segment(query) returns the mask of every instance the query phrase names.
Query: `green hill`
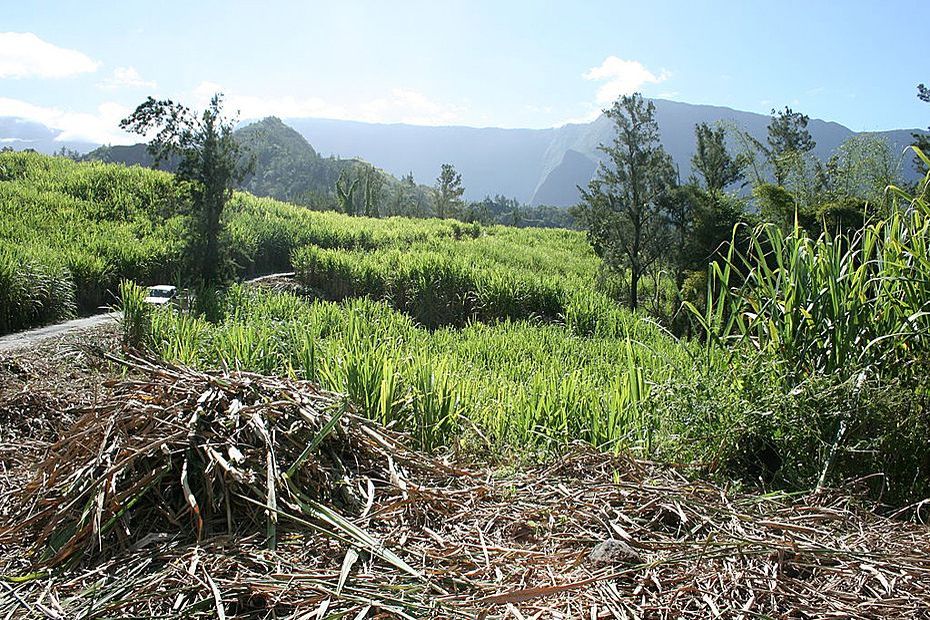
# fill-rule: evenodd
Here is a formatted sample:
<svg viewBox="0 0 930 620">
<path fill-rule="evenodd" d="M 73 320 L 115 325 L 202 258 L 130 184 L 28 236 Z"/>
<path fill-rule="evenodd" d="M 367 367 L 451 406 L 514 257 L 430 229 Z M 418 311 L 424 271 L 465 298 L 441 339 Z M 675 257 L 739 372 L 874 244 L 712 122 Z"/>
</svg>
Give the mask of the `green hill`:
<svg viewBox="0 0 930 620">
<path fill-rule="evenodd" d="M 112 293 L 121 279 L 128 278 L 143 283 L 184 281 L 185 200 L 167 172 L 123 165 L 76 161 L 26 152 L 0 152 L 0 294 L 5 295 L 0 334 L 96 309 L 115 300 Z M 333 212 L 320 212 L 242 192 L 235 195 L 225 214 L 234 259 L 242 276 L 291 269 L 293 251 L 308 246 L 331 250 L 370 251 L 457 239 L 494 238 L 509 239 L 484 256 L 483 260 L 506 248 L 536 265 L 555 255 L 565 255 L 562 278 L 592 278 L 597 264 L 581 233 L 562 231 L 528 231 L 517 236 L 507 228 L 471 226 L 444 220 L 354 217 Z M 299 142 L 288 142 L 279 121 L 268 120 L 261 143 L 268 146 L 258 152 L 273 164 L 297 155 L 311 167 L 315 162 L 348 166 L 358 162 L 319 159 Z"/>
<path fill-rule="evenodd" d="M 302 135 L 275 117 L 269 117 L 236 130 L 235 135 L 254 158 L 254 171 L 241 183 L 240 188 L 257 196 L 269 197 L 317 209 L 334 209 L 338 206 L 334 189 L 341 175 L 366 182 L 370 173 L 376 179 L 377 193 L 372 198 L 376 212 L 380 214 L 398 214 L 413 211 L 417 202 L 425 202 L 428 189 L 422 186 L 407 187 L 395 177 L 361 160 L 320 156 Z M 81 160 L 89 162 L 119 163 L 153 168 L 155 164 L 144 143 L 127 146 L 102 146 L 88 153 Z M 355 209 L 364 211 L 362 190 L 355 193 Z M 159 164 L 159 168 L 172 172 L 177 165 L 173 159 Z"/>
</svg>

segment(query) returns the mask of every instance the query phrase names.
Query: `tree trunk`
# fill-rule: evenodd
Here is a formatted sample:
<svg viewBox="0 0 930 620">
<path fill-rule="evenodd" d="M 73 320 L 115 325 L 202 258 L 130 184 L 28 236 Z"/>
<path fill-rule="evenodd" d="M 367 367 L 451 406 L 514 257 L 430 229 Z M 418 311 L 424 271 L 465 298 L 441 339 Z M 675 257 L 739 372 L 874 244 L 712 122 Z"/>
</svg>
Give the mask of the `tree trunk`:
<svg viewBox="0 0 930 620">
<path fill-rule="evenodd" d="M 630 290 L 629 299 L 630 309 L 635 311 L 637 309 L 638 301 L 638 286 L 641 275 L 636 268 L 631 268 Z"/>
</svg>

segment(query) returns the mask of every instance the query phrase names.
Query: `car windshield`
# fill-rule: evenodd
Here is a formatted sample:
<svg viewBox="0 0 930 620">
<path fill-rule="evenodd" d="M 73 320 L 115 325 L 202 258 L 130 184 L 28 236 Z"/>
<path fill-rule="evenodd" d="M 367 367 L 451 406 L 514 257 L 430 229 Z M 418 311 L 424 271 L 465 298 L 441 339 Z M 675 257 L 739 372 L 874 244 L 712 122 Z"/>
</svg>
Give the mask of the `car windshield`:
<svg viewBox="0 0 930 620">
<path fill-rule="evenodd" d="M 172 297 L 172 291 L 168 290 L 158 289 L 149 289 L 149 296 L 157 298 L 168 298 Z"/>
</svg>

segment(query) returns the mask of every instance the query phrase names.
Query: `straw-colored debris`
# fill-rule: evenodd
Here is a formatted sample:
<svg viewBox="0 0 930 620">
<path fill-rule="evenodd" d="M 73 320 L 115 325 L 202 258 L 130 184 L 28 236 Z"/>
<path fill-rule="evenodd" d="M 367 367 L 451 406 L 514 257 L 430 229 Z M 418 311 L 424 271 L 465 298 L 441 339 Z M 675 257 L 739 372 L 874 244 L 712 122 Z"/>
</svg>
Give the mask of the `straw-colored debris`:
<svg viewBox="0 0 930 620">
<path fill-rule="evenodd" d="M 26 451 L 16 457 L 6 435 L 0 448 L 0 592 L 0 618 L 216 617 L 221 618 L 741 618 L 776 617 L 927 618 L 930 607 L 930 529 L 855 509 L 847 498 L 826 494 L 801 498 L 728 493 L 713 485 L 689 481 L 673 469 L 575 447 L 556 463 L 505 473 L 420 455 L 406 448 L 402 437 L 354 415 L 339 397 L 302 382 L 243 373 L 208 374 L 137 359 L 126 363 L 131 372 L 102 391 L 96 401 L 66 412 L 70 425 L 53 444 L 44 434 L 21 438 Z M 0 395 L 0 420 L 28 416 L 45 420 L 60 403 L 42 393 Z"/>
</svg>

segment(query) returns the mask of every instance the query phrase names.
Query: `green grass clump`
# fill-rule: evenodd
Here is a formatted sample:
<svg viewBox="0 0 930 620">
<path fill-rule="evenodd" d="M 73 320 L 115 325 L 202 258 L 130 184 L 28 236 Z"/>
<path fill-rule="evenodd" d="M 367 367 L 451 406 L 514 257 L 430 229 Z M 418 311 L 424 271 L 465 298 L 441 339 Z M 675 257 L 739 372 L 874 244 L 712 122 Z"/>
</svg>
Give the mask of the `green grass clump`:
<svg viewBox="0 0 930 620">
<path fill-rule="evenodd" d="M 307 301 L 290 294 L 268 294 L 234 286 L 225 296 L 225 318 L 215 324 L 188 313 L 160 312 L 154 317 L 150 345 L 165 358 L 204 367 L 220 365 L 268 373 L 286 373 L 321 382 L 325 387 L 348 394 L 365 415 L 410 432 L 420 447 L 428 450 L 457 443 L 464 437 L 488 442 L 495 451 L 515 446 L 531 451 L 552 451 L 574 438 L 608 449 L 630 448 L 645 453 L 656 453 L 667 422 L 654 417 L 650 401 L 654 383 L 666 382 L 675 364 L 690 365 L 690 355 L 663 331 L 644 322 L 630 322 L 637 328 L 626 334 L 592 338 L 576 336 L 561 325 L 505 320 L 492 324 L 473 323 L 462 328 L 446 327 L 430 330 L 383 302 L 354 298 L 343 303 Z"/>
<path fill-rule="evenodd" d="M 927 417 L 930 361 L 930 203 L 927 191 L 929 176 L 917 197 L 892 189 L 898 204 L 884 217 L 874 220 L 851 236 L 824 233 L 813 239 L 798 227 L 788 232 L 768 224 L 750 234 L 750 250 L 743 255 L 732 248 L 725 264 L 710 267 L 706 311 L 696 314 L 706 330 L 709 345 L 729 350 L 758 385 L 766 385 L 743 420 L 744 434 L 759 437 L 777 449 L 794 479 L 813 486 L 866 475 L 876 492 L 895 502 L 930 493 L 930 421 Z"/>
<path fill-rule="evenodd" d="M 417 320 L 420 324 L 433 328 L 450 325 L 461 326 L 472 320 L 491 321 L 507 319 L 518 320 L 534 318 L 551 321 L 563 317 L 568 299 L 568 279 L 532 273 L 493 262 L 480 256 L 472 244 L 465 242 L 449 242 L 406 250 L 392 249 L 369 252 L 320 249 L 311 245 L 296 252 L 293 260 L 299 282 L 330 300 L 341 300 L 352 297 L 367 297 L 381 299 Z"/>
<path fill-rule="evenodd" d="M 66 268 L 52 261 L 45 260 L 35 255 L 30 256 L 16 248 L 0 246 L 0 335 L 29 327 L 72 318 L 75 311 L 74 299 L 75 285 Z"/>
</svg>

